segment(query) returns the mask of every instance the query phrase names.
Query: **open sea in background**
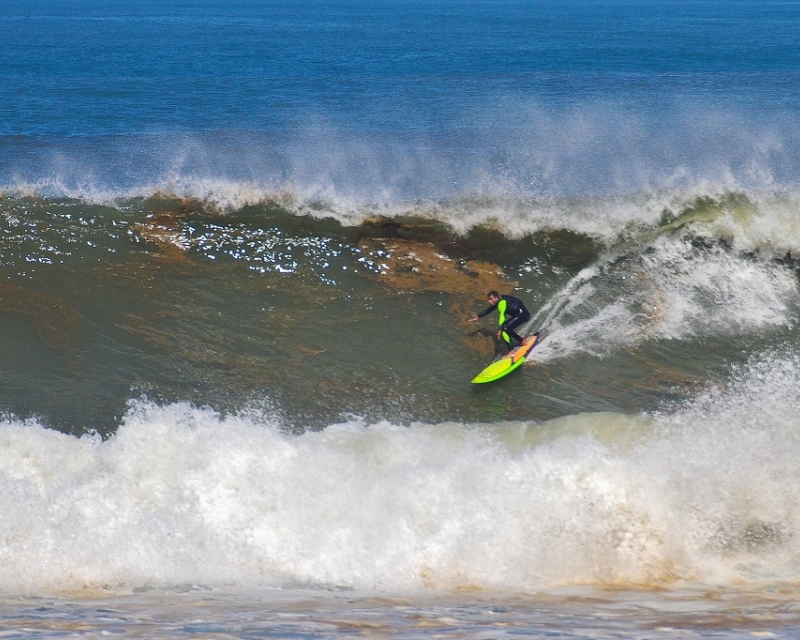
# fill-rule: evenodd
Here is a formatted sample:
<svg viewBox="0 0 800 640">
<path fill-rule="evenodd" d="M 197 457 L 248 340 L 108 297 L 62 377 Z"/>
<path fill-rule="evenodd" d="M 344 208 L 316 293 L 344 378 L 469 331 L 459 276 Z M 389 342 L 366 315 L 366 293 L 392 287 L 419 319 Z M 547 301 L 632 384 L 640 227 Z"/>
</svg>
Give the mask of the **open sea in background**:
<svg viewBox="0 0 800 640">
<path fill-rule="evenodd" d="M 798 637 L 800 613 L 800 1 L 796 0 L 263 0 L 197 1 L 0 0 L 0 635 L 4 638 L 311 638 L 387 637 L 707 638 Z M 491 288 L 523 298 L 543 339 L 524 367 L 502 381 L 478 388 L 468 381 L 495 357 L 493 317 L 469 324 Z"/>
</svg>

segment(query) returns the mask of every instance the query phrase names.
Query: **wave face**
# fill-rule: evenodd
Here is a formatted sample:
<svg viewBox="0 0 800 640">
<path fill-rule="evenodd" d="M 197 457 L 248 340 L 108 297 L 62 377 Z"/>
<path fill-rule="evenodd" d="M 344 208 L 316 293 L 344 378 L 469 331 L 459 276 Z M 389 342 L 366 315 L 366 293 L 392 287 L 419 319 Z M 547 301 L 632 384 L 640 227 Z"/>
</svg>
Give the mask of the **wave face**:
<svg viewBox="0 0 800 640">
<path fill-rule="evenodd" d="M 713 382 L 754 353 L 795 342 L 798 310 L 796 202 L 795 195 L 738 193 L 675 198 L 679 207 L 645 215 L 627 199 L 553 199 L 545 204 L 527 199 L 490 198 L 420 203 L 395 215 L 373 215 L 346 224 L 317 210 L 313 216 L 289 193 L 230 211 L 220 211 L 209 201 L 157 194 L 107 203 L 19 194 L 0 201 L 5 281 L 0 290 L 8 320 L 3 338 L 9 360 L 3 409 L 18 417 L 34 417 L 63 431 L 112 433 L 132 396 L 167 402 L 188 401 L 225 412 L 264 402 L 302 430 L 338 422 L 354 412 L 369 421 L 428 422 L 552 417 L 595 409 L 648 411 L 692 393 L 692 385 Z M 545 376 L 516 376 L 513 386 L 496 386 L 486 392 L 506 399 L 493 406 L 464 385 L 494 354 L 491 317 L 477 325 L 466 322 L 490 289 L 516 292 L 534 313 L 526 331 L 540 330 L 545 338 L 533 357 Z M 457 228 L 456 220 L 472 205 L 474 216 L 470 226 Z M 505 397 L 516 384 L 526 393 Z"/>
<path fill-rule="evenodd" d="M 723 584 L 790 578 L 797 572 L 797 397 L 799 364 L 795 357 L 771 353 L 735 372 L 725 388 L 711 389 L 671 412 L 634 416 L 609 413 L 576 415 L 541 423 L 521 421 L 492 424 L 368 424 L 355 419 L 299 436 L 288 435 L 268 414 L 253 412 L 227 417 L 183 404 L 132 403 L 114 436 L 105 441 L 89 435 L 78 438 L 12 419 L 2 423 L 3 558 L 0 589 L 17 592 L 104 586 L 125 589 L 182 584 L 250 584 L 399 591 L 472 588 L 525 591 L 569 584 L 665 586 L 682 581 Z"/>
</svg>

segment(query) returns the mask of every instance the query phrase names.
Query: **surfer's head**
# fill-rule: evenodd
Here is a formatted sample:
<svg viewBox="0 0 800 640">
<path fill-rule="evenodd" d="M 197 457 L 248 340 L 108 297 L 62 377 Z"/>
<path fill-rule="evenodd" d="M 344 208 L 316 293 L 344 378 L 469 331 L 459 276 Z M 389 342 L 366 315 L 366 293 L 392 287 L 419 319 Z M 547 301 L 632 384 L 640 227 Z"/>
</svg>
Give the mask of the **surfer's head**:
<svg viewBox="0 0 800 640">
<path fill-rule="evenodd" d="M 500 296 L 498 292 L 496 291 L 490 291 L 487 295 L 487 299 L 490 304 L 494 304 L 498 302 L 500 300 Z"/>
</svg>

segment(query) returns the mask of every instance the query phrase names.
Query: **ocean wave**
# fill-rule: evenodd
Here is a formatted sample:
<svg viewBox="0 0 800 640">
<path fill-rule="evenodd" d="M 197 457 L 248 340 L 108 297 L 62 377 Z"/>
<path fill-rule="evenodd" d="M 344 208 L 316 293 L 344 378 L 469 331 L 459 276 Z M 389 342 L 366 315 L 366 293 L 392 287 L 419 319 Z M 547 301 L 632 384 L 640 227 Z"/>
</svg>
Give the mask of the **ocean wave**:
<svg viewBox="0 0 800 640">
<path fill-rule="evenodd" d="M 794 327 L 800 303 L 796 270 L 800 236 L 796 213 L 800 206 L 800 195 L 781 192 L 757 196 L 742 193 L 673 195 L 669 201 L 655 195 L 647 207 L 633 200 L 560 199 L 548 203 L 526 199 L 473 198 L 416 204 L 411 208 L 378 215 L 373 211 L 348 225 L 322 207 L 308 209 L 295 194 L 271 194 L 257 204 L 226 212 L 217 211 L 208 200 L 179 198 L 173 194 L 151 193 L 148 199 L 126 199 L 100 208 L 85 201 L 15 196 L 0 202 L 6 241 L 3 264 L 28 273 L 57 263 L 134 252 L 153 252 L 178 264 L 237 260 L 259 274 L 298 274 L 330 287 L 347 274 L 353 287 L 371 287 L 374 277 L 405 291 L 437 291 L 474 297 L 477 289 L 505 287 L 508 280 L 535 298 L 533 329 L 543 331 L 547 338 L 535 355 L 541 362 L 582 353 L 605 355 L 653 341 L 725 336 Z M 493 274 L 491 283 L 475 280 L 477 272 Z"/>
<path fill-rule="evenodd" d="M 466 236 L 473 230 L 482 228 L 494 230 L 513 240 L 540 233 L 565 231 L 592 238 L 610 247 L 625 241 L 646 242 L 657 235 L 688 227 L 698 234 L 724 241 L 739 250 L 780 254 L 800 252 L 800 226 L 797 221 L 800 208 L 800 192 L 785 189 L 759 192 L 733 191 L 708 185 L 692 190 L 660 191 L 611 197 L 572 197 L 492 196 L 473 193 L 441 199 L 421 199 L 380 204 L 348 202 L 306 194 L 289 184 L 276 188 L 256 184 L 220 181 L 204 181 L 185 185 L 165 184 L 121 192 L 90 188 L 65 188 L 52 184 L 26 184 L 0 189 L 2 204 L 20 200 L 67 201 L 88 206 L 102 206 L 120 210 L 146 209 L 150 206 L 183 206 L 186 212 L 195 211 L 225 217 L 260 210 L 319 220 L 332 220 L 344 227 L 354 227 L 383 221 L 421 227 L 434 223 L 456 236 Z"/>
<path fill-rule="evenodd" d="M 734 229 L 741 242 L 778 244 L 788 235 L 796 248 L 798 232 L 791 226 L 800 201 L 797 189 L 800 126 L 791 113 L 759 113 L 701 104 L 671 102 L 652 110 L 611 102 L 577 104 L 559 109 L 517 99 L 502 108 L 474 105 L 463 129 L 433 133 L 344 130 L 320 118 L 283 134 L 247 131 L 54 138 L 16 136 L 0 140 L 0 194 L 76 199 L 85 203 L 106 205 L 163 195 L 193 201 L 215 212 L 230 213 L 246 207 L 277 204 L 297 215 L 334 219 L 349 227 L 375 216 L 414 216 L 442 221 L 461 234 L 481 225 L 492 225 L 513 238 L 543 230 L 564 229 L 614 242 L 628 227 L 655 226 L 663 219 L 681 219 L 689 209 L 721 208 L 736 221 L 736 198 L 756 212 L 750 228 Z M 726 215 L 716 215 L 717 224 L 722 224 Z"/>
<path fill-rule="evenodd" d="M 285 434 L 274 417 L 253 411 L 227 417 L 185 404 L 159 406 L 143 401 L 133 401 L 117 432 L 106 441 L 91 435 L 76 438 L 7 417 L 0 428 L 0 499 L 5 516 L 0 527 L 0 589 L 6 593 L 38 593 L 100 587 L 117 590 L 187 584 L 250 584 L 386 591 L 471 588 L 525 591 L 570 584 L 669 586 L 686 582 L 736 585 L 753 580 L 797 580 L 797 454 L 798 361 L 794 355 L 767 354 L 734 372 L 727 385 L 707 391 L 678 409 L 650 415 L 584 414 L 542 423 L 514 422 L 489 425 L 364 423 L 356 419 L 297 436 Z"/>
</svg>

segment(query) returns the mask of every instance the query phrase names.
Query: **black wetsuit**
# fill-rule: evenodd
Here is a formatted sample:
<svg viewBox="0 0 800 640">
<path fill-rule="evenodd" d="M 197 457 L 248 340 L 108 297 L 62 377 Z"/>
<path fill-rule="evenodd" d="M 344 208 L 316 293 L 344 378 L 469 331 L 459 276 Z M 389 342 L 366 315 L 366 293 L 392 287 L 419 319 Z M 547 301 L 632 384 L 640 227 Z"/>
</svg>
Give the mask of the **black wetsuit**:
<svg viewBox="0 0 800 640">
<path fill-rule="evenodd" d="M 521 300 L 513 296 L 507 295 L 503 295 L 498 303 L 494 304 L 478 314 L 478 317 L 483 317 L 497 309 L 499 313 L 499 329 L 502 333 L 503 337 L 510 347 L 513 347 L 512 339 L 521 344 L 523 340 L 514 330 L 517 327 L 530 320 L 531 315 Z"/>
</svg>

